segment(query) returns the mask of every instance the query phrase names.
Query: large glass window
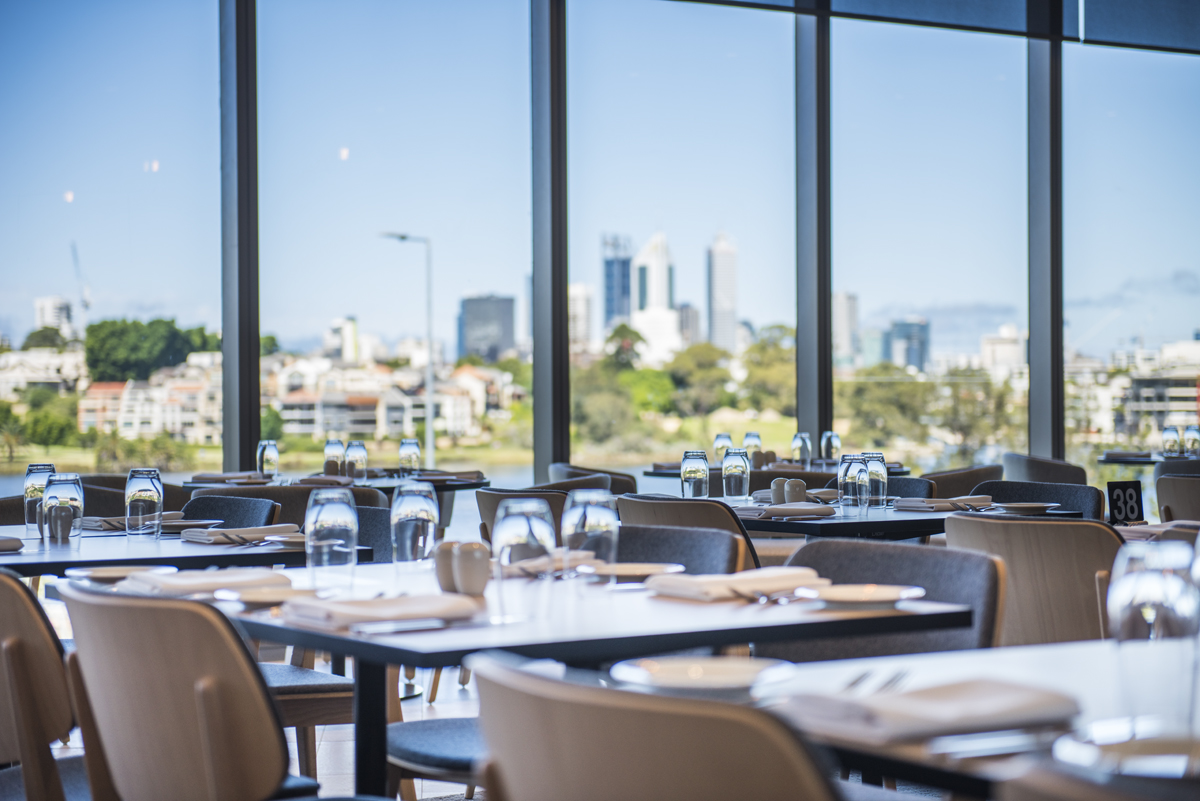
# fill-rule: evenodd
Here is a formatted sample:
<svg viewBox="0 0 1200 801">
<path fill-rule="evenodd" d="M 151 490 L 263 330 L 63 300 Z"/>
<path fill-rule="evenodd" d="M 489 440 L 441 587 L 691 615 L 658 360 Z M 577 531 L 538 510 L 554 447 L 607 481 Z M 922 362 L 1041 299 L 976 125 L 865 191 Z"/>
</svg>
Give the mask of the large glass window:
<svg viewBox="0 0 1200 801">
<path fill-rule="evenodd" d="M 175 480 L 195 469 L 220 468 L 222 448 L 218 7 L 212 0 L 86 2 L 81 0 L 0 4 L 0 238 L 0 496 L 20 493 L 25 463 L 51 461 L 61 470 L 95 474 L 154 464 Z"/>
<path fill-rule="evenodd" d="M 1024 451 L 1027 439 L 1026 43 L 1022 38 L 834 18 L 831 27 L 834 414 L 844 451 L 879 450 L 924 471 L 998 460 L 1004 450 Z"/>
<path fill-rule="evenodd" d="M 426 240 L 432 245 L 433 410 L 438 468 L 482 467 L 497 486 L 526 486 L 532 479 L 530 283 L 530 150 L 529 5 L 523 0 L 455 0 L 419 2 L 261 0 L 258 4 L 258 84 L 262 413 L 264 436 L 281 440 L 285 470 L 319 469 L 325 437 L 366 441 L 372 465 L 396 465 L 399 438 L 425 439 L 425 369 L 431 349 L 426 334 Z M 408 240 L 386 237 L 385 233 L 410 235 Z"/>
<path fill-rule="evenodd" d="M 795 429 L 795 291 L 794 16 L 789 13 L 653 0 L 572 0 L 568 5 L 568 68 L 572 435 L 572 460 L 585 465 L 641 465 L 656 460 L 678 460 L 686 447 L 708 446 L 716 432 L 730 432 L 738 443 L 746 430 L 759 430 L 765 448 L 786 453 Z"/>
</svg>

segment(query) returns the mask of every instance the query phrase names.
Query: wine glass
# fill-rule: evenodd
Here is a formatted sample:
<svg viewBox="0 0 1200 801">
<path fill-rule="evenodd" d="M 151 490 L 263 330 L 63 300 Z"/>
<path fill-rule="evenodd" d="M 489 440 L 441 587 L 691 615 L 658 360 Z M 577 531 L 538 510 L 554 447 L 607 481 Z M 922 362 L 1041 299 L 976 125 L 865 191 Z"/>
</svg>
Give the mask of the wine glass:
<svg viewBox="0 0 1200 801">
<path fill-rule="evenodd" d="M 129 471 L 125 487 L 125 526 L 127 535 L 140 536 L 161 536 L 161 530 L 164 496 L 163 484 L 158 470 L 153 468 L 134 468 Z"/>
<path fill-rule="evenodd" d="M 47 463 L 28 464 L 24 482 L 23 501 L 27 537 L 32 537 L 38 530 L 38 508 L 42 501 L 47 481 L 50 475 L 56 472 L 55 465 Z"/>
<path fill-rule="evenodd" d="M 265 440 L 263 446 L 259 470 L 266 477 L 274 478 L 278 476 L 279 470 L 279 452 L 276 440 Z"/>
<path fill-rule="evenodd" d="M 368 457 L 368 453 L 363 441 L 357 440 L 350 442 L 347 446 L 345 454 L 345 474 L 353 479 L 357 484 L 365 482 Z"/>
<path fill-rule="evenodd" d="M 887 498 L 888 490 L 888 471 L 883 453 L 864 453 L 868 477 L 868 491 L 869 505 L 873 507 L 886 507 L 888 502 Z"/>
<path fill-rule="evenodd" d="M 79 548 L 82 531 L 82 521 L 84 509 L 84 498 L 82 481 L 78 473 L 53 473 L 48 476 L 42 500 L 42 513 L 44 526 L 50 541 L 60 544 L 67 544 L 73 549 Z"/>
<path fill-rule="evenodd" d="M 758 432 L 749 431 L 744 434 L 742 446 L 749 454 L 762 451 L 762 441 Z"/>
<path fill-rule="evenodd" d="M 791 445 L 792 461 L 800 465 L 806 471 L 811 470 L 812 450 L 811 440 L 807 432 L 800 432 L 794 435 Z"/>
<path fill-rule="evenodd" d="M 324 474 L 333 476 L 344 475 L 345 448 L 341 440 L 335 439 L 327 439 L 324 448 Z"/>
<path fill-rule="evenodd" d="M 725 502 L 731 505 L 745 504 L 749 502 L 750 461 L 745 448 L 728 448 L 722 461 L 722 477 Z"/>
<path fill-rule="evenodd" d="M 399 475 L 404 476 L 411 475 L 419 472 L 421 461 L 421 448 L 418 440 L 414 439 L 402 439 L 399 448 Z"/>
<path fill-rule="evenodd" d="M 437 525 L 440 521 L 440 511 L 435 489 L 431 483 L 412 480 L 400 481 L 396 488 L 390 516 L 393 548 L 393 562 L 425 560 L 431 557 L 436 544 Z"/>
<path fill-rule="evenodd" d="M 573 576 L 570 564 L 572 552 L 585 551 L 592 552 L 593 558 L 610 564 L 617 563 L 619 524 L 616 498 L 605 489 L 580 489 L 569 492 L 563 515 L 561 529 L 563 545 L 563 578 Z"/>
<path fill-rule="evenodd" d="M 685 451 L 681 465 L 682 498 L 707 498 L 709 493 L 709 466 L 706 452 L 701 450 Z"/>
<path fill-rule="evenodd" d="M 309 497 L 304 524 L 308 572 L 313 589 L 335 589 L 348 591 L 353 587 L 354 571 L 357 560 L 358 518 L 351 489 L 346 487 L 314 489 Z"/>
<path fill-rule="evenodd" d="M 552 555 L 556 547 L 555 527 L 548 503 L 543 498 L 513 498 L 504 500 L 499 504 L 491 538 L 492 551 L 496 559 L 495 577 L 498 614 L 490 619 L 494 623 L 509 623 L 525 619 L 531 612 L 526 579 L 550 577 L 554 567 Z"/>
<path fill-rule="evenodd" d="M 841 444 L 840 437 L 835 431 L 826 431 L 822 433 L 821 444 L 821 459 L 836 462 L 840 459 L 841 453 Z"/>
<path fill-rule="evenodd" d="M 1183 436 L 1183 447 L 1185 455 L 1193 458 L 1200 457 L 1200 426 L 1196 425 L 1190 425 L 1185 428 Z"/>
<path fill-rule="evenodd" d="M 733 442 L 731 436 L 727 433 L 718 433 L 714 438 L 713 444 L 714 458 L 719 464 L 723 459 L 727 449 L 733 447 Z"/>
<path fill-rule="evenodd" d="M 1164 457 L 1177 457 L 1181 455 L 1181 442 L 1179 430 L 1177 426 L 1167 426 L 1162 429 L 1162 448 Z"/>
</svg>

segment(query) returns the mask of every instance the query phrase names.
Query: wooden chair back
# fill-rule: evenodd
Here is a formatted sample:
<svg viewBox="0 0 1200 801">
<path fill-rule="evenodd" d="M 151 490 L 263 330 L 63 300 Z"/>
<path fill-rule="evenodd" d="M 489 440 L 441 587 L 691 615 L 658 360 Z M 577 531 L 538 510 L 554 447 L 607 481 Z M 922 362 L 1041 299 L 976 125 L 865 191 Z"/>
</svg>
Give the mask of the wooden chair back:
<svg viewBox="0 0 1200 801">
<path fill-rule="evenodd" d="M 201 488 L 193 491 L 193 498 L 211 495 L 234 497 L 264 498 L 280 504 L 281 508 L 278 515 L 278 523 L 289 523 L 303 527 L 309 496 L 313 490 L 320 487 L 308 485 L 291 485 L 287 486 L 232 486 Z M 350 487 L 356 506 L 390 507 L 387 496 L 379 490 L 371 487 L 357 487 Z"/>
<path fill-rule="evenodd" d="M 1200 520 L 1200 476 L 1163 475 L 1156 482 L 1156 489 L 1161 521 L 1166 522 L 1181 520 Z"/>
<path fill-rule="evenodd" d="M 593 473 L 588 475 L 540 484 L 529 487 L 530 490 L 556 490 L 567 492 L 577 489 L 598 489 L 611 490 L 612 479 L 607 473 Z"/>
<path fill-rule="evenodd" d="M 515 498 L 541 498 L 548 503 L 555 527 L 556 540 L 561 546 L 561 520 L 568 493 L 564 490 L 531 488 L 524 490 L 489 489 L 476 490 L 475 495 L 481 520 L 481 535 L 484 541 L 489 543 L 499 505 L 503 500 Z"/>
<path fill-rule="evenodd" d="M 985 481 L 1000 480 L 1004 474 L 1004 468 L 1000 465 L 985 465 L 955 470 L 924 474 L 921 477 L 934 482 L 936 486 L 936 498 L 944 499 L 970 495 L 975 487 Z"/>
<path fill-rule="evenodd" d="M 653 526 L 665 526 L 720 529 L 738 535 L 741 543 L 738 562 L 740 570 L 761 566 L 756 550 L 746 529 L 731 507 L 720 501 L 705 499 L 684 499 L 671 496 L 647 495 L 626 495 L 617 497 L 618 512 L 622 525 Z"/>
<path fill-rule="evenodd" d="M 1013 481 L 1077 484 L 1087 484 L 1087 476 L 1085 468 L 1066 461 L 1008 452 L 1002 458 L 1005 480 Z"/>
<path fill-rule="evenodd" d="M 23 525 L 25 521 L 24 512 L 24 499 L 23 495 L 18 495 L 0 498 L 0 525 Z"/>
<path fill-rule="evenodd" d="M 627 494 L 635 494 L 637 490 L 637 479 L 633 475 L 609 470 L 574 465 L 564 462 L 551 463 L 548 469 L 550 481 L 555 483 L 598 474 L 603 474 L 610 477 L 610 490 L 614 495 Z"/>
</svg>

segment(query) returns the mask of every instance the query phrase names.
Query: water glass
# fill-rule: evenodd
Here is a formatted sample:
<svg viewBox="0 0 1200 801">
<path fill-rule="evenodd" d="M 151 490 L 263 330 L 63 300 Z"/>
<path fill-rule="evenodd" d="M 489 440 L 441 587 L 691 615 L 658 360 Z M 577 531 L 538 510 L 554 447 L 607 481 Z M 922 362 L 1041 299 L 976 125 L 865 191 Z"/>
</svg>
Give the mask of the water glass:
<svg viewBox="0 0 1200 801">
<path fill-rule="evenodd" d="M 357 560 L 358 530 L 358 518 L 351 489 L 344 487 L 314 489 L 309 497 L 304 523 L 307 566 L 312 588 L 316 590 L 334 589 L 348 591 L 353 587 L 354 571 Z"/>
<path fill-rule="evenodd" d="M 812 450 L 811 440 L 808 432 L 801 432 L 794 435 L 791 445 L 792 461 L 802 466 L 805 471 L 811 470 Z"/>
<path fill-rule="evenodd" d="M 861 455 L 842 455 L 838 473 L 838 491 L 839 503 L 842 508 L 843 517 L 857 514 L 860 500 L 860 473 L 866 473 L 866 462 Z M 869 478 L 868 480 L 868 495 L 869 493 Z"/>
<path fill-rule="evenodd" d="M 345 452 L 345 475 L 353 479 L 357 483 L 364 483 L 366 476 L 368 453 L 363 441 L 351 441 L 348 445 Z"/>
<path fill-rule="evenodd" d="M 731 505 L 745 504 L 749 502 L 750 461 L 745 448 L 728 448 L 722 461 L 722 477 L 725 502 Z"/>
<path fill-rule="evenodd" d="M 267 477 L 275 477 L 278 473 L 279 452 L 276 440 L 260 440 L 257 445 L 256 462 L 257 473 Z"/>
<path fill-rule="evenodd" d="M 345 448 L 341 440 L 333 439 L 327 439 L 324 448 L 324 474 L 335 476 L 344 474 Z"/>
<path fill-rule="evenodd" d="M 747 452 L 751 454 L 762 450 L 762 443 L 761 438 L 758 432 L 749 431 L 744 434 L 742 446 Z"/>
<path fill-rule="evenodd" d="M 1167 426 L 1162 429 L 1162 448 L 1164 457 L 1177 457 L 1181 455 L 1181 440 L 1179 430 L 1177 426 Z"/>
<path fill-rule="evenodd" d="M 430 559 L 436 546 L 437 527 L 440 521 L 440 511 L 435 489 L 431 483 L 406 480 L 399 483 L 396 488 L 390 516 L 394 563 Z"/>
<path fill-rule="evenodd" d="M 840 437 L 835 431 L 826 431 L 822 433 L 821 442 L 821 459 L 836 462 L 840 459 L 841 453 L 841 446 Z"/>
<path fill-rule="evenodd" d="M 84 497 L 81 477 L 76 473 L 53 473 L 48 476 L 42 502 L 42 512 L 43 524 L 49 540 L 59 544 L 68 544 L 73 548 L 79 547 L 82 530 L 82 521 L 84 510 Z"/>
<path fill-rule="evenodd" d="M 685 451 L 681 465 L 682 498 L 707 498 L 709 490 L 709 468 L 706 451 Z"/>
<path fill-rule="evenodd" d="M 1196 641 L 1200 625 L 1200 590 L 1192 580 L 1193 546 L 1181 541 L 1125 543 L 1115 559 L 1107 600 L 1110 634 L 1119 644 L 1118 655 L 1123 699 L 1134 737 L 1189 737 L 1193 729 Z"/>
<path fill-rule="evenodd" d="M 592 551 L 594 559 L 613 565 L 618 561 L 619 522 L 616 498 L 605 489 L 580 489 L 569 492 L 563 515 L 561 530 L 563 546 L 563 578 L 573 576 L 571 565 L 571 551 Z M 615 583 L 615 575 L 610 578 Z"/>
<path fill-rule="evenodd" d="M 421 464 L 421 448 L 418 440 L 414 439 L 402 439 L 399 448 L 399 472 L 401 476 L 411 475 L 419 472 Z"/>
<path fill-rule="evenodd" d="M 869 507 L 886 507 L 888 502 L 887 498 L 888 490 L 888 473 L 885 459 L 882 453 L 865 453 L 869 484 L 868 489 Z"/>
<path fill-rule="evenodd" d="M 24 515 L 27 537 L 31 537 L 38 532 L 38 508 L 41 504 L 47 481 L 50 475 L 56 472 L 55 465 L 46 463 L 28 465 L 24 482 Z"/>
<path fill-rule="evenodd" d="M 1183 446 L 1185 455 L 1193 458 L 1200 457 L 1200 426 L 1196 425 L 1190 425 L 1186 427 L 1183 436 Z"/>
<path fill-rule="evenodd" d="M 525 619 L 533 613 L 536 596 L 530 593 L 527 578 L 544 578 L 553 575 L 553 563 L 547 558 L 547 570 L 513 568 L 522 561 L 552 556 L 556 548 L 555 528 L 549 505 L 542 498 L 514 498 L 503 500 L 499 505 L 491 537 L 492 552 L 496 559 L 495 578 L 498 613 L 490 619 L 492 623 L 509 623 Z M 505 577 L 515 569 L 521 577 L 513 576 Z"/>
<path fill-rule="evenodd" d="M 125 526 L 127 535 L 142 536 L 161 536 L 164 493 L 162 481 L 158 470 L 153 468 L 136 468 L 129 471 L 125 488 Z"/>
<path fill-rule="evenodd" d="M 725 453 L 727 449 L 733 447 L 733 442 L 731 436 L 727 433 L 719 433 L 714 437 L 713 446 L 714 459 L 719 463 L 723 460 Z"/>
</svg>

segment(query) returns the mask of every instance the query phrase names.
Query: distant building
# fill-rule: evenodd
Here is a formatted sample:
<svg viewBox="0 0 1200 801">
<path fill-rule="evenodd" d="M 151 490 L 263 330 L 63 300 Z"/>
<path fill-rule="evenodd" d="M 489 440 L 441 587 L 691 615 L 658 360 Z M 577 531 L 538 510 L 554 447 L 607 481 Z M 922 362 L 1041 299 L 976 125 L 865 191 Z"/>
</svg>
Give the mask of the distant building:
<svg viewBox="0 0 1200 801">
<path fill-rule="evenodd" d="M 605 302 L 604 325 L 606 329 L 613 327 L 619 322 L 628 320 L 631 312 L 631 247 L 628 239 L 614 235 L 603 235 L 601 241 L 605 288 Z"/>
<path fill-rule="evenodd" d="M 757 340 L 757 335 L 751 322 L 747 320 L 741 320 L 736 329 L 736 344 L 733 352 L 735 356 L 740 357 Z"/>
<path fill-rule="evenodd" d="M 81 349 L 68 349 L 61 353 L 53 348 L 32 348 L 28 350 L 0 353 L 0 400 L 15 401 L 19 400 L 20 393 L 28 388 L 45 388 L 57 392 L 72 392 L 83 389 L 86 385 L 88 375 L 85 360 L 85 352 Z"/>
<path fill-rule="evenodd" d="M 655 234 L 636 254 L 631 265 L 634 278 L 633 297 L 633 308 L 630 314 L 630 324 L 646 341 L 640 357 L 648 366 L 657 367 L 669 361 L 682 346 L 678 311 L 674 307 L 674 267 L 665 235 L 660 232 Z"/>
<path fill-rule="evenodd" d="M 707 252 L 708 318 L 709 342 L 733 355 L 737 348 L 737 248 L 729 237 L 722 233 L 717 235 Z"/>
<path fill-rule="evenodd" d="M 591 311 L 593 295 L 593 287 L 589 284 L 576 283 L 568 285 L 568 333 L 569 349 L 572 354 L 585 354 L 591 350 Z"/>
<path fill-rule="evenodd" d="M 490 295 L 476 297 L 462 298 L 458 324 L 458 358 L 476 354 L 488 362 L 495 362 L 515 348 L 514 325 L 514 298 Z"/>
<path fill-rule="evenodd" d="M 701 315 L 699 309 L 688 303 L 681 303 L 678 309 L 679 317 L 680 334 L 684 349 L 703 340 L 701 330 Z"/>
<path fill-rule="evenodd" d="M 890 350 L 885 351 L 885 342 L 888 338 L 885 332 L 877 328 L 868 327 L 858 330 L 858 344 L 859 350 L 857 366 L 863 368 L 868 368 L 885 361 L 891 361 Z"/>
<path fill-rule="evenodd" d="M 64 339 L 74 339 L 76 334 L 72 324 L 72 310 L 70 302 L 61 296 L 47 296 L 34 299 L 35 321 L 35 330 L 46 328 L 57 329 Z"/>
<path fill-rule="evenodd" d="M 919 371 L 925 371 L 929 360 L 930 329 L 927 319 L 913 316 L 901 321 L 893 321 L 885 343 L 884 352 L 890 355 L 890 361 L 898 366 L 915 368 Z"/>
<path fill-rule="evenodd" d="M 980 353 L 980 360 L 982 368 L 988 371 L 994 379 L 1001 381 L 1016 373 L 1022 372 L 1027 362 L 1027 347 L 1026 336 L 1019 331 L 1015 325 L 1002 325 L 997 334 L 981 336 Z"/>
<path fill-rule="evenodd" d="M 854 368 L 858 353 L 858 320 L 857 295 L 838 291 L 832 295 L 832 342 L 834 366 L 838 368 Z"/>
<path fill-rule="evenodd" d="M 356 317 L 350 316 L 333 320 L 323 336 L 322 345 L 322 352 L 326 357 L 351 364 L 359 363 L 359 341 Z"/>
<path fill-rule="evenodd" d="M 409 367 L 422 370 L 428 361 L 428 353 L 427 340 L 423 338 L 408 337 L 400 340 L 393 350 L 394 357 L 401 360 L 407 360 Z M 444 350 L 442 341 L 434 339 L 433 360 L 436 367 L 444 362 Z"/>
</svg>

